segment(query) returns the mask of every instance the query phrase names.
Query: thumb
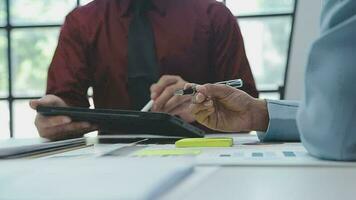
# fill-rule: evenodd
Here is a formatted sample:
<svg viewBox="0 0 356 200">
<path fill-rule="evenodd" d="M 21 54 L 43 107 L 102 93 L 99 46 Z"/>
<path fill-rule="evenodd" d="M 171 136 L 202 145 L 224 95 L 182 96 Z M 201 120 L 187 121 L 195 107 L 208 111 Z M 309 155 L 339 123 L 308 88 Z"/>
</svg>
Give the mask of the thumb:
<svg viewBox="0 0 356 200">
<path fill-rule="evenodd" d="M 42 105 L 43 106 L 66 106 L 66 103 L 60 98 L 54 95 L 47 95 L 39 99 L 35 100 L 31 100 L 29 104 L 32 109 L 36 109 L 37 107 Z"/>
<path fill-rule="evenodd" d="M 37 108 L 40 104 L 40 100 L 38 99 L 34 100 L 31 100 L 29 103 L 30 107 L 34 110 L 38 109 Z"/>
</svg>

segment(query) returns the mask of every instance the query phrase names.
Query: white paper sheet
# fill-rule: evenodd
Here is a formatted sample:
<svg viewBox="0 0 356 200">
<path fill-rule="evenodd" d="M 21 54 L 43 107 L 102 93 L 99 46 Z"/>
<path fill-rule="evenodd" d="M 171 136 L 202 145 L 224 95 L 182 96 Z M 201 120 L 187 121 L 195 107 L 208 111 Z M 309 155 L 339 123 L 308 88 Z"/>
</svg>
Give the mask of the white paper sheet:
<svg viewBox="0 0 356 200">
<path fill-rule="evenodd" d="M 299 145 L 293 144 L 283 144 L 279 146 L 270 146 L 266 145 L 246 147 L 246 146 L 234 148 L 217 150 L 206 152 L 198 156 L 196 162 L 197 165 L 217 165 L 221 166 L 226 165 L 233 165 L 240 166 L 249 165 L 258 166 L 267 165 L 274 166 L 287 165 L 310 166 L 320 166 L 324 165 L 331 166 L 342 166 L 351 165 L 356 166 L 356 163 L 350 163 L 327 161 L 318 159 L 311 156 L 304 148 L 300 143 Z"/>
</svg>

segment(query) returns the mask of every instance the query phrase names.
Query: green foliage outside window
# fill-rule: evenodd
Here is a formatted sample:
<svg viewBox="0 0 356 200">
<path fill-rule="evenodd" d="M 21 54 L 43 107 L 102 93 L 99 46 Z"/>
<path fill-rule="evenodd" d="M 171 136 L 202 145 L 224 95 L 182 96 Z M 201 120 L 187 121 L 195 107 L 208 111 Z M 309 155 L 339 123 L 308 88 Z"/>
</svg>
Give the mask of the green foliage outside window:
<svg viewBox="0 0 356 200">
<path fill-rule="evenodd" d="M 14 96 L 39 96 L 44 95 L 46 84 L 47 71 L 57 43 L 58 34 L 59 28 L 34 28 L 24 30 L 20 29 L 13 32 L 12 39 L 12 49 L 13 75 L 12 80 L 14 91 L 13 89 Z"/>
<path fill-rule="evenodd" d="M 5 4 L 5 0 L 0 0 L 0 26 L 4 26 L 6 23 L 6 17 Z"/>
<path fill-rule="evenodd" d="M 7 67 L 6 44 L 5 33 L 4 31 L 0 31 L 0 97 L 4 97 L 9 93 L 7 92 L 8 86 L 8 74 Z"/>
</svg>

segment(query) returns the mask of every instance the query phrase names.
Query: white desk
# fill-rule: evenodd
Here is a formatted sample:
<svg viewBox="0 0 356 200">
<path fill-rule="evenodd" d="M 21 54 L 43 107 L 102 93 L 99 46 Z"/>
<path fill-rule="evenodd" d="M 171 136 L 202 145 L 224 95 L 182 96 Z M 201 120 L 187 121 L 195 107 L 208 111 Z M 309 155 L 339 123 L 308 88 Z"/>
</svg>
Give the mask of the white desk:
<svg viewBox="0 0 356 200">
<path fill-rule="evenodd" d="M 256 166 L 230 166 L 228 167 L 221 167 L 212 172 L 207 172 L 201 175 L 203 178 L 193 184 L 189 183 L 193 181 L 194 175 L 180 184 L 161 199 L 183 199 L 188 200 L 203 199 L 207 200 L 214 199 L 232 199 L 255 200 L 335 200 L 352 200 L 356 199 L 356 167 L 304 167 Z M 208 168 L 197 168 L 198 171 L 208 171 Z"/>
<path fill-rule="evenodd" d="M 186 160 L 195 160 L 194 172 L 161 195 L 161 199 L 261 199 L 266 200 L 271 199 L 276 200 L 283 199 L 309 199 L 313 200 L 320 199 L 326 200 L 339 199 L 356 199 L 356 164 L 352 163 L 332 162 L 324 162 L 304 155 L 305 150 L 299 143 L 285 144 L 269 144 L 265 145 L 257 144 L 252 144 L 257 141 L 256 136 L 246 135 L 241 135 L 234 138 L 235 147 L 231 148 L 216 148 L 202 149 L 203 153 L 197 157 L 190 157 Z M 113 145 L 96 145 L 96 146 L 56 155 L 50 159 L 67 157 L 71 159 L 79 159 L 85 157 L 97 157 L 120 146 L 120 144 Z M 278 157 L 261 159 L 257 158 L 234 158 L 235 152 L 247 151 L 248 153 L 253 151 L 262 152 L 275 152 L 289 150 L 299 152 L 301 156 L 300 158 L 283 159 L 286 161 L 280 162 Z M 173 148 L 173 145 L 154 145 L 150 148 Z M 157 166 L 168 161 L 165 158 L 157 159 Z M 231 155 L 230 157 L 220 156 L 222 152 Z M 121 166 L 116 166 L 119 171 Z M 183 158 L 181 162 L 185 162 Z M 145 161 L 141 163 L 144 165 Z"/>
</svg>

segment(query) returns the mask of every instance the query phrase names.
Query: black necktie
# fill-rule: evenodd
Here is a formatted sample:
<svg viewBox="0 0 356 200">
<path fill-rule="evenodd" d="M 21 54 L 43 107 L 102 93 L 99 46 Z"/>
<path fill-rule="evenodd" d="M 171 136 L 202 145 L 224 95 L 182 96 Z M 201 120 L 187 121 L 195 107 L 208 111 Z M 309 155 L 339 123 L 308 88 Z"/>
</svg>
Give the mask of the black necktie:
<svg viewBox="0 0 356 200">
<path fill-rule="evenodd" d="M 134 0 L 131 4 L 131 10 L 133 14 L 129 27 L 128 44 L 128 90 L 131 101 L 131 108 L 135 110 L 140 110 L 150 99 L 150 86 L 158 80 L 158 64 L 155 51 L 155 45 L 153 31 L 149 20 L 146 15 L 147 11 L 152 8 L 151 0 Z"/>
</svg>

